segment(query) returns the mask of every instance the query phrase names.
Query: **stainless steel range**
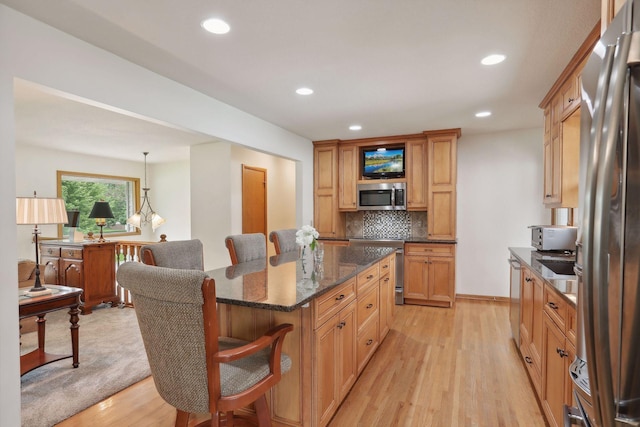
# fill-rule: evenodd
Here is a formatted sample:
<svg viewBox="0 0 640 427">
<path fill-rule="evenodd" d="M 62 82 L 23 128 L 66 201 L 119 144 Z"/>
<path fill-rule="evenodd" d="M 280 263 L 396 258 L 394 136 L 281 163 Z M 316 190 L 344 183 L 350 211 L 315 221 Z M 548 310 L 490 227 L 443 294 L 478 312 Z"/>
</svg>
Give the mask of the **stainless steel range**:
<svg viewBox="0 0 640 427">
<path fill-rule="evenodd" d="M 395 299 L 396 306 L 404 303 L 404 285 L 403 287 L 404 279 L 404 240 L 386 239 L 350 239 L 349 242 L 351 246 L 364 246 L 385 247 L 394 248 L 396 251 L 396 264 L 395 268 L 396 274 Z"/>
</svg>

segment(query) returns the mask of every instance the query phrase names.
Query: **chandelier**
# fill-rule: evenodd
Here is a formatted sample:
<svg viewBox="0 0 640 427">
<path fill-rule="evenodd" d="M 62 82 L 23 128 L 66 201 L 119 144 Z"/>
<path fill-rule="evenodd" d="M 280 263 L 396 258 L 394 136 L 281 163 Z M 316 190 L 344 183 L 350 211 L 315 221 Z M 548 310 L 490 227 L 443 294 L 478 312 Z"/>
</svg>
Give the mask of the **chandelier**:
<svg viewBox="0 0 640 427">
<path fill-rule="evenodd" d="M 147 185 L 147 168 L 146 161 L 148 152 L 143 152 L 144 156 L 145 177 L 143 190 L 144 192 L 142 203 L 139 210 L 133 215 L 127 219 L 127 224 L 140 228 L 144 224 L 151 223 L 153 232 L 166 221 L 154 211 L 150 204 L 148 193 L 150 190 Z"/>
</svg>

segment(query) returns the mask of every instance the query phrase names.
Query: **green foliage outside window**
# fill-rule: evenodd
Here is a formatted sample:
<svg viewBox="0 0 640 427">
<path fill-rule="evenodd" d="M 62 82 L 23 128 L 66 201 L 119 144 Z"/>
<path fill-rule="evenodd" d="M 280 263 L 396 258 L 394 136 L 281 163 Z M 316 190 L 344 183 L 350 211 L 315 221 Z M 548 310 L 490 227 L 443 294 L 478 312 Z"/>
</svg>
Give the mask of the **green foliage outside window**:
<svg viewBox="0 0 640 427">
<path fill-rule="evenodd" d="M 64 173 L 58 172 L 61 196 L 65 201 L 67 211 L 76 210 L 80 211 L 77 230 L 86 235 L 90 231 L 97 235 L 101 230 L 96 224 L 96 219 L 88 217 L 96 201 L 104 201 L 109 202 L 114 218 L 106 218 L 106 224 L 103 229 L 103 234 L 126 233 L 136 232 L 136 228 L 126 224 L 126 219 L 136 211 L 135 198 L 136 183 L 139 187 L 139 180 L 130 178 L 118 177 L 106 177 L 95 175 Z M 64 227 L 63 235 L 67 234 L 68 228 Z"/>
</svg>

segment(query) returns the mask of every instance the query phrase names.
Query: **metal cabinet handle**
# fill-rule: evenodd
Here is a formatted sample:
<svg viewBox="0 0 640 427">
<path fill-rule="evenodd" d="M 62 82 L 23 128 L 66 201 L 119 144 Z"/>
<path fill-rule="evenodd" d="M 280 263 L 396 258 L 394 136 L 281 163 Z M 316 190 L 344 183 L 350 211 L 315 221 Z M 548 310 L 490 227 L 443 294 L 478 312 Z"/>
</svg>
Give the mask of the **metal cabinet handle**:
<svg viewBox="0 0 640 427">
<path fill-rule="evenodd" d="M 334 299 L 337 301 L 341 300 L 345 298 L 345 295 L 344 294 L 340 294 L 339 296 Z"/>
<path fill-rule="evenodd" d="M 567 357 L 570 355 L 565 350 L 558 347 L 557 347 L 556 351 L 560 356 L 562 358 Z"/>
<path fill-rule="evenodd" d="M 558 310 L 559 307 L 553 302 L 548 302 L 547 305 L 554 310 Z"/>
<path fill-rule="evenodd" d="M 366 309 L 369 309 L 373 307 L 373 305 L 374 304 L 370 303 L 366 306 Z"/>
<path fill-rule="evenodd" d="M 345 325 L 346 327 L 346 322 L 343 321 L 341 322 L 336 326 L 340 329 L 342 329 Z"/>
<path fill-rule="evenodd" d="M 365 278 L 368 280 L 373 278 L 375 276 L 373 275 L 369 275 Z"/>
<path fill-rule="evenodd" d="M 373 339 L 369 339 L 366 343 L 367 346 L 371 345 L 373 343 Z"/>
<path fill-rule="evenodd" d="M 526 277 L 525 280 L 526 282 L 530 282 L 533 280 L 529 277 Z"/>
<path fill-rule="evenodd" d="M 526 362 L 526 363 L 531 364 L 532 364 L 532 360 L 529 356 L 525 356 L 525 358 L 524 358 Z"/>
</svg>

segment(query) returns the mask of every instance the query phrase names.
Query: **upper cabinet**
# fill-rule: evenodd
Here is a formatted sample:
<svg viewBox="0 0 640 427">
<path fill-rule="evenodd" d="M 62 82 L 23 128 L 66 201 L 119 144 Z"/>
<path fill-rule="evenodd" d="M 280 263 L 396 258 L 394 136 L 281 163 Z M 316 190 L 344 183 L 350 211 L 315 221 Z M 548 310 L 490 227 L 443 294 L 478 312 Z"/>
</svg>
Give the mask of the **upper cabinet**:
<svg viewBox="0 0 640 427">
<path fill-rule="evenodd" d="M 346 212 L 357 212 L 358 200 L 357 188 L 359 183 L 369 183 L 383 180 L 363 172 L 363 152 L 375 148 L 404 148 L 404 176 L 393 175 L 383 181 L 406 183 L 406 200 L 407 210 L 429 212 L 427 216 L 427 231 L 429 239 L 440 240 L 456 240 L 456 187 L 457 165 L 457 140 L 461 134 L 460 129 L 445 129 L 447 130 L 425 131 L 419 134 L 348 140 L 314 141 L 314 224 L 322 237 L 345 237 Z"/>
<path fill-rule="evenodd" d="M 602 0 L 601 5 L 601 34 L 603 34 L 606 29 L 615 16 L 619 11 L 626 1 L 627 0 Z"/>
<path fill-rule="evenodd" d="M 544 173 L 543 200 L 544 205 L 549 208 L 577 208 L 578 202 L 580 127 L 581 73 L 583 68 L 599 37 L 600 26 L 599 22 L 593 29 L 545 97 L 539 106 L 543 109 L 544 123 L 543 146 Z"/>
</svg>

